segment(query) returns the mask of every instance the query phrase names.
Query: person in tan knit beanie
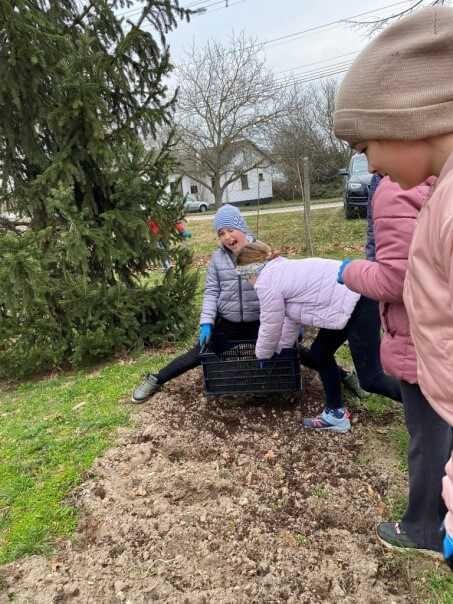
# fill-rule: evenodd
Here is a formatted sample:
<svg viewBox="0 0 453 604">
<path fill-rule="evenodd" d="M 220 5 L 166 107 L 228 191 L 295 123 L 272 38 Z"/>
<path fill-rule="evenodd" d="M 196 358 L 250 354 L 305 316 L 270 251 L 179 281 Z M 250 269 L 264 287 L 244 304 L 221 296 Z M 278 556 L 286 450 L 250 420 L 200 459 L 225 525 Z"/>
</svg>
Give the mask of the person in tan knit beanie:
<svg viewBox="0 0 453 604">
<path fill-rule="evenodd" d="M 334 130 L 337 137 L 350 143 L 357 151 L 367 153 L 370 172 L 387 175 L 404 189 L 416 186 L 433 174 L 438 177 L 419 215 L 410 249 L 403 298 L 409 316 L 411 333 L 417 357 L 418 382 L 425 397 L 433 408 L 449 425 L 453 427 L 453 8 L 436 6 L 415 12 L 386 28 L 361 52 L 348 72 L 339 90 L 334 117 Z M 453 457 L 447 462 L 442 493 L 448 511 L 445 520 L 444 556 L 451 568 L 453 564 Z M 380 523 L 377 534 L 386 544 L 400 549 L 411 547 L 411 538 L 397 522 L 392 532 L 388 530 L 390 523 Z M 419 441 L 417 454 L 422 465 L 426 455 L 423 444 Z"/>
</svg>

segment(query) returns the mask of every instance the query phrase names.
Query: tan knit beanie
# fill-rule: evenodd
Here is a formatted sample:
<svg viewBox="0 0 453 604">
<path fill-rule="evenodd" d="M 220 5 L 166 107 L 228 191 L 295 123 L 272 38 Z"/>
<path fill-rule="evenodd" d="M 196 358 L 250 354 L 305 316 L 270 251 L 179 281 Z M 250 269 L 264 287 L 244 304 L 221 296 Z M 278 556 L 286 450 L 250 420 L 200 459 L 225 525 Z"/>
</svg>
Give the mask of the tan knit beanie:
<svg viewBox="0 0 453 604">
<path fill-rule="evenodd" d="M 415 12 L 388 27 L 369 43 L 356 59 L 346 75 L 339 89 L 334 116 L 334 131 L 336 136 L 352 144 L 369 140 L 413 140 L 453 132 L 453 8 L 437 6 Z"/>
</svg>

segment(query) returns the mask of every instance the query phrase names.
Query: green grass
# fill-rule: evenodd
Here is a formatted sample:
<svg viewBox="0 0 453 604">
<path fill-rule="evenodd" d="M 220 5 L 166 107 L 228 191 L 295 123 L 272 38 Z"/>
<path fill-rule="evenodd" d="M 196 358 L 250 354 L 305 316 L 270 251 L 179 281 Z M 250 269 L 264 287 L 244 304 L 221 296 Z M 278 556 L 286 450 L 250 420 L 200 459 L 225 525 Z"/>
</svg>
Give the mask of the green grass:
<svg viewBox="0 0 453 604">
<path fill-rule="evenodd" d="M 425 601 L 426 604 L 452 604 L 453 600 L 453 576 L 449 570 L 443 568 L 440 572 L 436 571 L 437 572 L 431 571 L 425 575 L 420 582 L 421 586 L 426 591 L 427 589 L 430 595 Z"/>
<path fill-rule="evenodd" d="M 55 539 L 71 536 L 78 520 L 76 509 L 62 503 L 74 485 L 80 482 L 83 472 L 92 466 L 94 461 L 113 441 L 117 427 L 128 423 L 132 407 L 121 403 L 121 398 L 126 397 L 145 371 L 162 365 L 169 357 L 160 356 L 144 357 L 135 365 L 115 363 L 92 373 L 81 372 L 36 382 L 23 383 L 15 391 L 1 392 L 0 419 L 0 563 L 4 563 L 26 554 L 47 551 Z"/>
<path fill-rule="evenodd" d="M 311 212 L 312 238 L 314 249 L 314 255 L 331 258 L 358 257 L 363 257 L 363 250 L 365 239 L 366 223 L 364 219 L 345 220 L 341 209 L 322 209 Z M 271 214 L 256 216 L 247 216 L 247 222 L 252 232 L 260 239 L 289 256 L 296 257 L 309 256 L 309 251 L 305 236 L 303 216 L 302 212 Z M 196 255 L 198 262 L 206 263 L 212 253 L 218 245 L 218 241 L 213 232 L 211 221 L 193 221 L 189 218 L 188 225 L 192 235 L 190 246 Z"/>
</svg>

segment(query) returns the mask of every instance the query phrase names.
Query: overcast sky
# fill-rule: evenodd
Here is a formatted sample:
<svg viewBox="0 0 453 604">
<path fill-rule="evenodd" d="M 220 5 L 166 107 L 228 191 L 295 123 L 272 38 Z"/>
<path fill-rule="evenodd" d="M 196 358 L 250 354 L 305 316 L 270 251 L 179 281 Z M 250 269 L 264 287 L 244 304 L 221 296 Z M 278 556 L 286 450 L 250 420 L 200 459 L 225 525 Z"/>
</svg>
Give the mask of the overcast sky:
<svg viewBox="0 0 453 604">
<path fill-rule="evenodd" d="M 247 36 L 263 42 L 311 28 L 315 28 L 368 11 L 374 11 L 356 20 L 367 20 L 392 14 L 408 7 L 414 0 L 398 3 L 394 0 L 349 0 L 229 0 L 229 8 L 224 8 L 225 0 L 188 0 L 180 4 L 194 8 L 201 6 L 209 6 L 207 14 L 193 17 L 190 23 L 182 23 L 177 30 L 169 35 L 173 63 L 184 62 L 184 49 L 194 40 L 201 46 L 210 36 L 226 42 L 232 30 L 244 30 Z M 320 69 L 333 70 L 332 66 L 344 62 L 350 62 L 354 57 L 354 53 L 360 50 L 369 40 L 363 30 L 357 31 L 343 23 L 339 23 L 310 32 L 267 44 L 265 50 L 269 66 L 276 72 L 286 72 L 277 76 L 306 73 L 305 77 L 313 77 Z"/>
</svg>

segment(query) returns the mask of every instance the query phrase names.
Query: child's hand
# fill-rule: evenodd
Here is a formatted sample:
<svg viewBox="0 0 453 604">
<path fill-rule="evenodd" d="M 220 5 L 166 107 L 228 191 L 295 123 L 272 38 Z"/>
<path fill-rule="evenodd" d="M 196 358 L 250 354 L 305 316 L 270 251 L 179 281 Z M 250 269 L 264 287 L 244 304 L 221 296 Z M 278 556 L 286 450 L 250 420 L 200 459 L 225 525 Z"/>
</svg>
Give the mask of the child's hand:
<svg viewBox="0 0 453 604">
<path fill-rule="evenodd" d="M 453 566 L 453 537 L 451 536 L 447 533 L 446 532 L 443 541 L 443 552 L 445 560 L 450 567 L 451 569 Z"/>
<path fill-rule="evenodd" d="M 199 343 L 201 347 L 205 344 L 209 342 L 211 339 L 212 334 L 212 330 L 213 328 L 211 324 L 203 324 L 200 326 L 199 337 Z"/>
<path fill-rule="evenodd" d="M 340 284 L 344 284 L 343 277 L 342 279 L 344 270 L 346 267 L 351 261 L 351 259 L 344 259 L 341 264 L 338 273 L 337 278 L 337 282 Z"/>
<path fill-rule="evenodd" d="M 271 362 L 276 360 L 278 359 L 280 355 L 278 353 L 274 353 L 274 355 L 268 359 L 259 361 L 259 368 L 263 370 L 267 368 L 271 368 L 272 367 L 272 363 Z"/>
</svg>

